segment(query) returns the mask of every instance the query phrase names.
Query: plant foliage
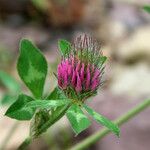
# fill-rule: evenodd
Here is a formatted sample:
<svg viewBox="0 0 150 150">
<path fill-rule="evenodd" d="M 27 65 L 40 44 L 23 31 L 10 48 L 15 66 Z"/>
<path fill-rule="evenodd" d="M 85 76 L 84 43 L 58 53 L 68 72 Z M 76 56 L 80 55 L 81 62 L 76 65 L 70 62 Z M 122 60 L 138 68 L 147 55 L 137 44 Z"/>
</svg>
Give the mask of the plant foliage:
<svg viewBox="0 0 150 150">
<path fill-rule="evenodd" d="M 89 107 L 81 102 L 75 97 L 72 99 L 68 98 L 61 89 L 57 86 L 45 99 L 43 96 L 43 91 L 46 77 L 47 73 L 47 62 L 45 58 L 38 48 L 30 41 L 26 39 L 22 39 L 20 43 L 20 54 L 18 60 L 17 67 L 18 73 L 20 77 L 25 84 L 32 93 L 34 97 L 31 97 L 24 94 L 19 95 L 14 103 L 7 110 L 5 115 L 12 118 L 19 120 L 28 120 L 32 119 L 31 123 L 30 134 L 33 137 L 37 137 L 44 132 L 57 121 L 66 114 L 69 121 L 75 133 L 78 134 L 90 126 L 91 123 L 86 113 L 84 115 L 85 109 L 89 115 L 94 118 L 97 122 L 113 131 L 119 137 L 119 129 L 114 123 L 110 121 L 105 117 L 97 113 Z M 59 49 L 62 55 L 67 56 L 70 51 L 70 43 L 65 40 L 61 40 L 57 43 L 59 44 Z M 99 59 L 101 66 L 106 60 L 105 56 Z M 9 87 L 11 88 L 11 84 Z"/>
</svg>

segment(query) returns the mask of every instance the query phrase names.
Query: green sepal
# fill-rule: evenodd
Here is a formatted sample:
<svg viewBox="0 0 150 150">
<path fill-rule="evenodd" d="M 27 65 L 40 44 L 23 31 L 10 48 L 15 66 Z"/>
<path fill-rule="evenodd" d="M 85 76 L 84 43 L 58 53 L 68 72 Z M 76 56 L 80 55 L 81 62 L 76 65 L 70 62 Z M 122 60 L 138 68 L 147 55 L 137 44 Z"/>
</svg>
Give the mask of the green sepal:
<svg viewBox="0 0 150 150">
<path fill-rule="evenodd" d="M 107 59 L 107 57 L 105 56 L 101 56 L 99 57 L 98 66 L 101 67 L 102 67 L 106 61 Z"/>
</svg>

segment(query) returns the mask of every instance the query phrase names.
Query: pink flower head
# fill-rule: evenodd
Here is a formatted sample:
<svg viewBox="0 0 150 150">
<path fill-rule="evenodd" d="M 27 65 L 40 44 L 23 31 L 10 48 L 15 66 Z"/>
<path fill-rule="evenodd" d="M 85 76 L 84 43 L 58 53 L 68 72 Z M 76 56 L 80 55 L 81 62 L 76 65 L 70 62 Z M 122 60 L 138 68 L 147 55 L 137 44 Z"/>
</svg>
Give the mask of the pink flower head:
<svg viewBox="0 0 150 150">
<path fill-rule="evenodd" d="M 58 66 L 57 71 L 58 85 L 60 88 L 68 93 L 70 88 L 74 90 L 74 91 L 77 95 L 81 96 L 81 99 L 87 98 L 95 93 L 102 82 L 102 78 L 103 64 L 104 63 L 101 58 L 105 59 L 103 58 L 106 56 L 103 56 L 99 48 L 99 46 L 98 42 L 89 37 L 85 36 L 81 37 L 81 36 L 77 38 L 75 42 L 71 45 L 71 50 L 67 57 L 63 57 L 61 62 Z"/>
</svg>

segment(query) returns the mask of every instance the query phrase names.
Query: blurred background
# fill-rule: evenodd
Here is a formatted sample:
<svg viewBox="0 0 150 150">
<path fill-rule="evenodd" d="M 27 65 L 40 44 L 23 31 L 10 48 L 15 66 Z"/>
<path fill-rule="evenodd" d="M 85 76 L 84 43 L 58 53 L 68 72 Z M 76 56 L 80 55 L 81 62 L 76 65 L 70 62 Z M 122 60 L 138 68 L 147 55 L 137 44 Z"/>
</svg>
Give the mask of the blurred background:
<svg viewBox="0 0 150 150">
<path fill-rule="evenodd" d="M 104 78 L 106 82 L 96 97 L 89 101 L 89 105 L 98 112 L 113 120 L 126 112 L 140 102 L 150 96 L 150 15 L 141 8 L 146 4 L 150 4 L 150 0 L 68 0 L 0 0 L 0 147 L 3 147 L 3 150 L 15 150 L 20 143 L 29 135 L 29 122 L 18 122 L 3 115 L 9 105 L 14 102 L 15 98 L 11 98 L 18 95 L 22 89 L 26 94 L 31 94 L 21 81 L 16 70 L 16 62 L 18 55 L 18 46 L 21 38 L 29 38 L 42 50 L 49 64 L 49 71 L 45 88 L 45 94 L 51 91 L 58 84 L 52 72 L 56 72 L 56 67 L 60 60 L 59 52 L 57 45 L 58 39 L 65 39 L 71 41 L 78 35 L 86 34 L 95 37 L 101 44 L 101 49 L 108 59 Z M 150 150 L 150 110 L 149 108 L 121 127 L 121 136 L 118 140 L 113 134 L 110 134 L 94 145 L 88 148 L 91 150 Z M 65 150 L 95 132 L 102 127 L 93 122 L 91 127 L 76 137 L 71 128 L 67 119 L 64 117 L 59 121 L 44 134 L 30 145 L 29 150 Z M 8 135 L 9 131 L 13 134 Z"/>
</svg>

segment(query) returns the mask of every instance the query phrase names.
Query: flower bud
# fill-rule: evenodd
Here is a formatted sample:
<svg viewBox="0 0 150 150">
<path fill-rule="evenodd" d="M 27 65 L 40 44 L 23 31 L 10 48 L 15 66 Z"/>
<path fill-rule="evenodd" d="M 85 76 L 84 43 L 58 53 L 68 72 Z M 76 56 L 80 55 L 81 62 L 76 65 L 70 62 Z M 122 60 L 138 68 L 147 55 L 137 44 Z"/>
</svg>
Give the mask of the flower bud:
<svg viewBox="0 0 150 150">
<path fill-rule="evenodd" d="M 71 88 L 78 98 L 78 99 L 83 100 L 95 94 L 99 86 L 101 85 L 102 81 L 103 68 L 102 67 L 103 65 L 101 59 L 103 57 L 101 51 L 99 50 L 99 46 L 98 42 L 97 42 L 91 38 L 86 36 L 81 37 L 81 36 L 77 38 L 77 40 L 72 44 L 70 53 L 67 57 L 63 57 L 61 62 L 58 66 L 57 71 L 58 85 L 63 91 L 69 95 Z"/>
</svg>

